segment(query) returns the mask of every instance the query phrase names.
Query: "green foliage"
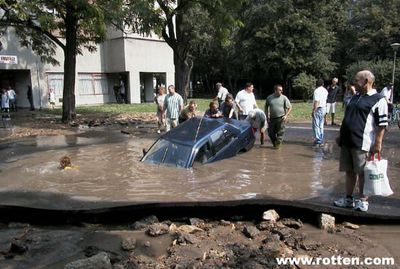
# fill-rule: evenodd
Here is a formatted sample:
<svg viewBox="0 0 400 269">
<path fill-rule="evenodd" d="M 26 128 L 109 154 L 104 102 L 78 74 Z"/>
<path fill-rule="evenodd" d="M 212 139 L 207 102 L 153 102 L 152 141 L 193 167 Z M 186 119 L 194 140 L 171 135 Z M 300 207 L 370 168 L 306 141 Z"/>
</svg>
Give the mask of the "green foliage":
<svg viewBox="0 0 400 269">
<path fill-rule="evenodd" d="M 67 34 L 67 26 L 72 27 L 77 36 L 75 53 L 82 53 L 83 47 L 93 52 L 96 48 L 96 44 L 104 40 L 106 34 L 107 24 L 113 20 L 120 9 L 121 1 L 108 1 L 102 0 L 96 1 L 68 0 L 46 0 L 48 1 L 34 0 L 28 1 L 0 0 L 0 10 L 4 13 L 0 20 L 0 29 L 11 26 L 16 29 L 16 33 L 19 37 L 23 46 L 32 48 L 44 61 L 54 64 L 59 64 L 54 57 L 57 45 L 64 50 L 69 44 L 64 42 Z"/>
<path fill-rule="evenodd" d="M 331 14 L 333 10 L 341 10 L 340 1 L 311 1 L 275 0 L 271 1 L 259 0 L 249 2 L 248 6 L 244 7 L 242 18 L 245 26 L 239 30 L 238 39 L 242 41 L 237 43 L 237 51 L 242 57 L 245 70 L 250 72 L 256 65 L 269 75 L 277 79 L 287 79 L 301 72 L 305 72 L 318 76 L 327 76 L 333 71 L 337 64 L 330 58 L 338 41 L 332 25 Z"/>
<path fill-rule="evenodd" d="M 361 61 L 350 65 L 346 70 L 346 78 L 349 80 L 353 80 L 358 71 L 365 70 L 365 69 L 369 70 L 374 74 L 375 78 L 375 87 L 379 90 L 392 81 L 392 74 L 393 62 L 389 60 L 378 60 L 376 61 Z"/>
<path fill-rule="evenodd" d="M 311 97 L 316 84 L 316 78 L 313 76 L 306 73 L 302 72 L 293 79 L 293 88 L 299 93 L 300 93 L 304 101 L 309 99 Z"/>
</svg>

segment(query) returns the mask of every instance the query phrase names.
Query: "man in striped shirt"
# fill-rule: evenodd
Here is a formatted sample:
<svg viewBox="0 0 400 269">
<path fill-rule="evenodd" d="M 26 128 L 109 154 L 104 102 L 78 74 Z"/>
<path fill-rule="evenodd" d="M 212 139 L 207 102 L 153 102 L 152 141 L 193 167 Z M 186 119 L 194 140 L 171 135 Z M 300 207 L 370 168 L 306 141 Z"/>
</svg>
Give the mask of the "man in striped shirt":
<svg viewBox="0 0 400 269">
<path fill-rule="evenodd" d="M 369 206 L 368 197 L 363 194 L 364 182 L 364 168 L 368 154 L 373 154 L 380 153 L 382 148 L 382 142 L 386 126 L 388 125 L 388 108 L 387 103 L 383 95 L 379 94 L 373 87 L 375 79 L 374 75 L 369 70 L 364 70 L 357 73 L 355 86 L 359 92 L 353 97 L 346 107 L 345 115 L 340 130 L 340 136 L 338 139 L 338 143 L 341 148 L 339 170 L 346 172 L 346 196 L 334 202 L 334 206 L 352 208 L 362 211 L 367 211 Z M 353 201 L 353 193 L 358 178 L 359 184 L 360 200 Z"/>
<path fill-rule="evenodd" d="M 175 85 L 171 85 L 167 87 L 169 92 L 165 98 L 164 103 L 164 111 L 166 114 L 166 130 L 167 132 L 172 128 L 176 127 L 178 124 L 179 115 L 181 111 L 183 108 L 183 99 L 175 90 Z"/>
</svg>

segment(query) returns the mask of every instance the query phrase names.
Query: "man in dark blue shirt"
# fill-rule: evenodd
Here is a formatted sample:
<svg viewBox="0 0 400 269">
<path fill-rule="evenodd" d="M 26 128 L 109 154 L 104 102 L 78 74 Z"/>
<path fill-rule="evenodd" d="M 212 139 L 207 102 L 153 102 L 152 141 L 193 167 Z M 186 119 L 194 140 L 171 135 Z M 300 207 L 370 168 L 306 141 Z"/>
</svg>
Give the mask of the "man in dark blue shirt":
<svg viewBox="0 0 400 269">
<path fill-rule="evenodd" d="M 341 148 L 340 157 L 340 171 L 346 172 L 346 196 L 334 202 L 334 206 L 352 208 L 362 211 L 367 211 L 369 206 L 368 197 L 363 194 L 364 182 L 364 168 L 368 154 L 380 153 L 382 148 L 382 142 L 386 126 L 388 125 L 388 110 L 387 103 L 384 97 L 376 91 L 373 87 L 375 79 L 374 75 L 368 70 L 364 70 L 357 73 L 355 86 L 358 92 L 351 100 L 346 109 L 344 118 L 341 127 L 338 143 Z M 357 179 L 359 183 L 360 200 L 353 200 L 353 194 Z"/>
</svg>

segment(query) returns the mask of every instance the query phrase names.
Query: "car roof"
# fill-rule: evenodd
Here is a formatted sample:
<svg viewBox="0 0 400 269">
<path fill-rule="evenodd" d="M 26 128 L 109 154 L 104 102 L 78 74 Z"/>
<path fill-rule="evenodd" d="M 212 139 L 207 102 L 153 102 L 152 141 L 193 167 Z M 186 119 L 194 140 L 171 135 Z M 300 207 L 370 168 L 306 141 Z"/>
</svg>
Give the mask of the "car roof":
<svg viewBox="0 0 400 269">
<path fill-rule="evenodd" d="M 192 146 L 203 139 L 216 130 L 221 128 L 227 125 L 232 125 L 241 131 L 249 127 L 249 123 L 245 121 L 240 121 L 232 119 L 227 118 L 223 118 L 213 119 L 205 117 L 194 117 L 177 126 L 177 127 L 172 129 L 161 137 L 167 140 L 173 141 L 178 143 Z"/>
</svg>

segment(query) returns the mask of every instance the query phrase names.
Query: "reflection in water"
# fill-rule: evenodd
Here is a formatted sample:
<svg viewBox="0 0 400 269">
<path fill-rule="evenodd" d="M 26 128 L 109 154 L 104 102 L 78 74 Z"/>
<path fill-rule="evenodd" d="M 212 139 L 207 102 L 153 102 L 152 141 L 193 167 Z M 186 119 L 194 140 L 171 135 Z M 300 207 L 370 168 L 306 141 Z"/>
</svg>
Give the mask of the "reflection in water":
<svg viewBox="0 0 400 269">
<path fill-rule="evenodd" d="M 284 199 L 303 199 L 311 196 L 328 195 L 343 189 L 343 175 L 338 172 L 338 149 L 333 145 L 328 145 L 323 149 L 314 150 L 307 144 L 285 144 L 281 150 L 256 145 L 251 151 L 232 158 L 191 169 L 183 169 L 139 163 L 142 153 L 141 148 L 147 148 L 154 140 L 133 138 L 101 144 L 88 144 L 83 137 L 72 143 L 83 143 L 87 146 L 71 147 L 45 150 L 17 157 L 14 162 L 0 163 L 0 188 L 1 192 L 12 191 L 21 191 L 44 192 L 67 195 L 75 199 L 94 201 L 134 201 L 138 202 L 177 201 L 200 201 L 246 199 L 261 195 Z M 58 170 L 59 160 L 63 155 L 68 155 L 76 169 L 68 170 Z M 58 138 L 52 141 L 57 144 L 69 143 Z M 396 171 L 390 173 L 399 173 L 399 167 Z M 48 145 L 44 141 L 36 141 Z"/>
</svg>

